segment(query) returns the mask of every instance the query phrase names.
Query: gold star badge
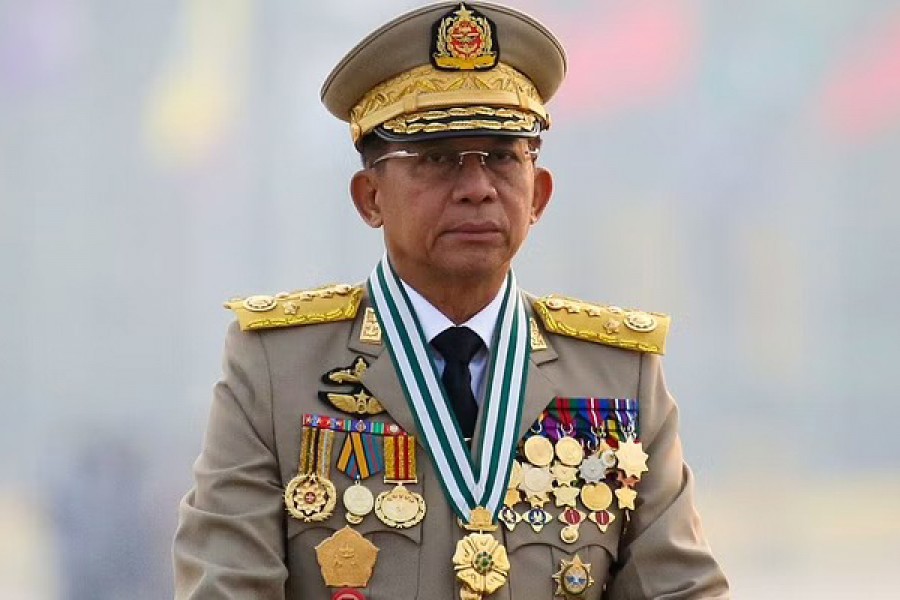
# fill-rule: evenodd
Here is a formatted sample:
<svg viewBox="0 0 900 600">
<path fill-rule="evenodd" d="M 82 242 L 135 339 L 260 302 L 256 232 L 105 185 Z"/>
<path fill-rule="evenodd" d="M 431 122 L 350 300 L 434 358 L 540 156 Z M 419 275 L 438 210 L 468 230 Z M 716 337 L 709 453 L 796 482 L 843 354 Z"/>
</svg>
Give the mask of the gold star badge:
<svg viewBox="0 0 900 600">
<path fill-rule="evenodd" d="M 618 508 L 635 510 L 634 502 L 637 496 L 637 492 L 630 488 L 626 487 L 622 487 L 614 491 L 618 501 Z"/>
<path fill-rule="evenodd" d="M 649 456 L 643 451 L 641 443 L 629 439 L 619 445 L 619 447 L 615 454 L 618 461 L 618 467 L 624 471 L 626 475 L 631 476 L 640 477 L 643 472 L 647 472 L 648 468 L 646 463 Z"/>
<path fill-rule="evenodd" d="M 561 486 L 554 489 L 553 491 L 555 499 L 555 505 L 558 507 L 568 506 L 572 507 L 576 506 L 577 498 L 580 492 L 580 489 L 576 487 L 565 486 Z"/>
<path fill-rule="evenodd" d="M 551 467 L 550 471 L 559 485 L 562 486 L 569 486 L 573 485 L 577 482 L 578 474 L 578 468 L 556 463 Z"/>
</svg>

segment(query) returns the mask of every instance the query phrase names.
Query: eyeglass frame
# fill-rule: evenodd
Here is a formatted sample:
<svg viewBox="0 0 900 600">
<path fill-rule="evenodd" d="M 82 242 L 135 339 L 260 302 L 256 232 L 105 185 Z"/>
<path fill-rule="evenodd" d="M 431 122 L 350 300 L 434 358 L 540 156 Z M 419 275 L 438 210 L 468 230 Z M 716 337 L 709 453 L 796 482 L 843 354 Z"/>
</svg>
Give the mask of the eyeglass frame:
<svg viewBox="0 0 900 600">
<path fill-rule="evenodd" d="M 487 167 L 486 159 L 492 155 L 493 151 L 479 150 L 463 150 L 459 151 L 451 151 L 445 152 L 447 156 L 456 155 L 455 167 L 460 170 L 463 166 L 465 157 L 469 155 L 478 156 L 481 167 Z M 381 163 L 394 158 L 419 158 L 429 153 L 427 152 L 416 152 L 403 149 L 390 151 L 376 158 L 369 163 L 368 168 L 372 168 Z M 525 149 L 525 157 L 535 162 L 539 155 L 539 149 L 531 148 Z"/>
</svg>

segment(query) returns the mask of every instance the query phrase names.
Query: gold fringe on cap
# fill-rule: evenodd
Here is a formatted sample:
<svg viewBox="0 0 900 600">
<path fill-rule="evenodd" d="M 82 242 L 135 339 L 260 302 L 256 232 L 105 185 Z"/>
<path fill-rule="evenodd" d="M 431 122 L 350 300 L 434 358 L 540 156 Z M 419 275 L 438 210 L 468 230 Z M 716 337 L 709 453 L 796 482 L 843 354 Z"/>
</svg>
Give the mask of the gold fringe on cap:
<svg viewBox="0 0 900 600">
<path fill-rule="evenodd" d="M 485 71 L 440 71 L 429 65 L 420 66 L 402 73 L 378 85 L 367 93 L 350 111 L 351 134 L 354 144 L 378 126 L 390 122 L 394 130 L 401 131 L 404 126 L 402 116 L 409 115 L 405 119 L 409 134 L 428 130 L 420 123 L 410 128 L 409 124 L 426 119 L 434 111 L 447 112 L 446 116 L 455 117 L 450 111 L 463 107 L 475 106 L 484 109 L 496 111 L 504 107 L 521 110 L 535 118 L 540 119 L 544 130 L 550 126 L 550 119 L 542 99 L 531 81 L 517 70 L 501 62 L 495 68 Z M 530 130 L 519 115 L 510 114 L 511 130 L 521 131 Z M 497 129 L 497 120 L 491 120 L 491 124 L 485 128 Z M 475 122 L 462 129 L 477 129 Z M 445 116 L 431 116 L 432 121 Z"/>
</svg>

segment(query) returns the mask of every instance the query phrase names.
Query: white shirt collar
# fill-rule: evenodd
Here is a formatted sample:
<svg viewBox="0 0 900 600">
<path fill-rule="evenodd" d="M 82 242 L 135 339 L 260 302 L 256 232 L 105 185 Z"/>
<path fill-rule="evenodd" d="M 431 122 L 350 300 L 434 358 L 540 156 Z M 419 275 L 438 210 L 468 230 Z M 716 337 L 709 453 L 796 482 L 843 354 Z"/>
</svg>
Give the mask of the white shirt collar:
<svg viewBox="0 0 900 600">
<path fill-rule="evenodd" d="M 425 338 L 429 342 L 446 329 L 456 325 L 436 308 L 425 298 L 401 279 L 402 284 L 412 304 L 421 325 Z M 483 340 L 486 349 L 490 349 L 498 319 L 503 297 L 504 288 L 502 287 L 488 305 L 462 325 L 470 328 Z"/>
</svg>

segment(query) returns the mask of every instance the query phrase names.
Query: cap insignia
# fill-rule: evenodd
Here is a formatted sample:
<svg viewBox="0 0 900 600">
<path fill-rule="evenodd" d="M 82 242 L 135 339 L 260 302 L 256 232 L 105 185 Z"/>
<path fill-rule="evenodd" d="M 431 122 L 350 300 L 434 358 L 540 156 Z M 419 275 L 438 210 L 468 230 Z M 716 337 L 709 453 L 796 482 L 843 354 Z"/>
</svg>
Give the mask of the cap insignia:
<svg viewBox="0 0 900 600">
<path fill-rule="evenodd" d="M 448 13 L 434 24 L 431 60 L 435 68 L 445 70 L 483 70 L 493 68 L 499 59 L 499 46 L 494 38 L 495 25 L 483 14 L 460 3 L 459 8 Z"/>
</svg>

